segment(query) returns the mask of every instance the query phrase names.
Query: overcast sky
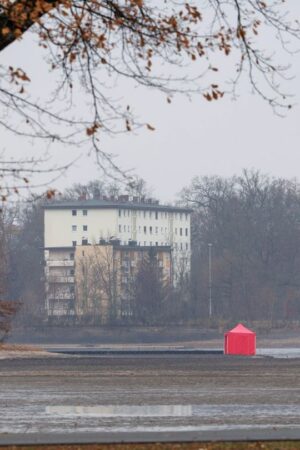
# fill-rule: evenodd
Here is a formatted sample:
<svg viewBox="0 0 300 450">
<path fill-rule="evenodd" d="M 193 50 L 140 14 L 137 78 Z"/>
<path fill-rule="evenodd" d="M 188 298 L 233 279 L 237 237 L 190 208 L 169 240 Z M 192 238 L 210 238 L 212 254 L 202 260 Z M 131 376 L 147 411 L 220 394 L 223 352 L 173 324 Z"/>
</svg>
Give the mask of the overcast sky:
<svg viewBox="0 0 300 450">
<path fill-rule="evenodd" d="M 136 174 L 144 178 L 153 189 L 154 195 L 164 201 L 174 200 L 177 193 L 197 175 L 216 175 L 228 176 L 240 173 L 243 168 L 254 168 L 271 175 L 290 178 L 295 177 L 300 178 L 300 54 L 295 54 L 292 58 L 293 66 L 290 72 L 295 77 L 284 86 L 294 95 L 295 107 L 286 113 L 286 118 L 277 117 L 269 106 L 258 97 L 252 95 L 249 86 L 241 88 L 240 97 L 236 102 L 227 97 L 219 101 L 210 103 L 197 96 L 190 101 L 178 95 L 170 106 L 163 95 L 133 87 L 125 93 L 141 118 L 156 127 L 155 133 L 145 129 L 135 134 L 118 136 L 113 138 L 107 136 L 102 139 L 103 148 L 117 155 L 116 162 L 125 169 L 133 168 Z M 35 82 L 39 89 L 48 82 L 47 69 L 40 57 L 40 51 L 31 45 L 32 36 L 28 36 L 21 42 L 16 42 L 2 53 L 0 61 L 17 66 L 28 67 Z M 82 157 L 66 175 L 54 184 L 61 189 L 75 182 L 86 182 L 104 175 L 96 168 L 92 158 Z M 17 157 L 32 151 L 41 151 L 43 143 L 33 145 L 24 140 L 18 140 L 1 131 L 1 149 Z M 58 161 L 64 161 L 64 154 L 71 151 L 58 145 L 52 149 Z"/>
</svg>

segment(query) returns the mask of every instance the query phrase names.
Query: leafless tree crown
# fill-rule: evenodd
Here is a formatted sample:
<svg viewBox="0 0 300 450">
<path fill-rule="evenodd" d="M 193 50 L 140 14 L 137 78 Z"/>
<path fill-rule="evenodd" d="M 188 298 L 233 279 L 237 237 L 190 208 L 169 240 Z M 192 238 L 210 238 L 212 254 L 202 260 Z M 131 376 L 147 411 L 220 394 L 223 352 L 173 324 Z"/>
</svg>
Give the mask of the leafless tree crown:
<svg viewBox="0 0 300 450">
<path fill-rule="evenodd" d="M 111 155 L 104 151 L 98 139 L 102 132 L 113 133 L 129 132 L 137 127 L 145 126 L 150 131 L 154 129 L 153 125 L 139 122 L 132 112 L 131 105 L 116 101 L 112 93 L 120 77 L 141 85 L 161 91 L 170 104 L 175 92 L 198 93 L 209 102 L 218 100 L 230 92 L 234 93 L 241 77 L 245 75 L 252 89 L 277 110 L 291 107 L 290 99 L 282 91 L 282 82 L 287 68 L 280 64 L 282 49 L 289 51 L 296 50 L 295 41 L 299 40 L 299 23 L 291 18 L 284 0 L 268 2 L 260 0 L 207 0 L 203 2 L 159 2 L 144 0 L 2 0 L 0 11 L 0 52 L 17 41 L 29 30 L 37 36 L 31 42 L 44 48 L 50 69 L 56 74 L 57 88 L 53 98 L 42 104 L 30 95 L 30 74 L 20 68 L 17 61 L 14 67 L 6 67 L 4 59 L 1 63 L 0 101 L 1 109 L 0 124 L 8 130 L 26 137 L 59 142 L 72 145 L 88 144 L 103 170 L 121 178 L 125 175 L 114 163 Z M 39 160 L 20 162 L 14 166 L 3 159 L 1 169 L 3 176 L 9 172 L 23 186 L 31 172 L 40 170 Z M 85 100 L 89 106 L 83 115 L 72 109 L 79 91 L 85 93 Z M 225 80 L 222 71 L 223 66 L 220 55 L 230 58 L 233 76 L 232 80 Z M 68 165 L 52 168 L 56 172 L 68 169 Z M 275 40 L 279 54 L 277 59 L 273 52 Z M 57 100 L 60 96 L 67 107 L 62 108 Z M 272 49 L 268 48 L 267 42 L 272 42 Z"/>
</svg>

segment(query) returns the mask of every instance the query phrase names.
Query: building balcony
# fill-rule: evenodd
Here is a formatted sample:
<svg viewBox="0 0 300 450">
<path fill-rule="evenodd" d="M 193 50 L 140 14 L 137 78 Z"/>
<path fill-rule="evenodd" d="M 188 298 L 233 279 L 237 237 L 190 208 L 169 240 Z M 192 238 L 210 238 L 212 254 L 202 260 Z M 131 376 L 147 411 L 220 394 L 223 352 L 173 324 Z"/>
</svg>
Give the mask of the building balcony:
<svg viewBox="0 0 300 450">
<path fill-rule="evenodd" d="M 66 308 L 49 308 L 47 311 L 48 318 L 49 317 L 68 317 L 75 316 L 76 314 L 74 310 L 70 310 Z"/>
<path fill-rule="evenodd" d="M 75 298 L 75 294 L 73 293 L 53 293 L 49 292 L 47 296 L 47 300 L 74 300 Z"/>
<path fill-rule="evenodd" d="M 73 267 L 74 265 L 74 260 L 47 260 L 47 263 L 46 263 L 48 267 Z"/>
<path fill-rule="evenodd" d="M 75 281 L 75 277 L 73 276 L 48 276 L 47 278 L 47 282 L 50 283 L 74 283 Z"/>
</svg>

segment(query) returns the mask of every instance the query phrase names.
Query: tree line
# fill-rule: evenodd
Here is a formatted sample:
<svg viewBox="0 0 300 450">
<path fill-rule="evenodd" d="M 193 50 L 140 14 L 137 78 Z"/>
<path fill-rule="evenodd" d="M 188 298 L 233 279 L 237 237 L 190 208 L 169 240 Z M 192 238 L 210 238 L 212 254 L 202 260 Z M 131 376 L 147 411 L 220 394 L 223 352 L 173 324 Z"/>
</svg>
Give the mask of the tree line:
<svg viewBox="0 0 300 450">
<path fill-rule="evenodd" d="M 262 175 L 258 172 L 245 170 L 242 175 L 228 178 L 216 177 L 195 178 L 190 185 L 182 191 L 182 199 L 193 205 L 194 210 L 192 228 L 193 244 L 191 286 L 191 304 L 197 316 L 208 315 L 209 281 L 208 244 L 211 244 L 212 253 L 211 262 L 212 290 L 212 315 L 218 319 L 249 320 L 300 320 L 300 183 L 296 180 L 289 180 Z"/>
<path fill-rule="evenodd" d="M 258 172 L 245 170 L 241 175 L 225 178 L 218 176 L 206 176 L 194 178 L 189 185 L 183 189 L 178 199 L 178 204 L 193 207 L 191 236 L 192 246 L 190 279 L 181 279 L 175 288 L 165 288 L 153 259 L 143 264 L 131 288 L 130 307 L 133 312 L 122 323 L 150 325 L 174 323 L 198 323 L 209 319 L 209 279 L 211 275 L 211 289 L 212 319 L 216 321 L 259 320 L 274 322 L 280 320 L 289 321 L 300 320 L 300 185 L 299 181 L 271 177 Z M 9 205 L 3 207 L 0 220 L 0 285 L 2 301 L 13 300 L 22 305 L 19 309 L 18 320 L 25 324 L 40 324 L 46 317 L 44 306 L 43 214 L 41 200 L 16 207 Z M 99 182 L 93 182 L 88 186 L 77 186 L 66 191 L 66 198 L 78 198 L 79 193 L 91 196 L 101 189 L 101 195 L 110 190 L 111 186 L 106 187 Z M 211 248 L 211 266 L 209 266 L 209 244 Z M 116 325 L 115 315 L 110 321 Z M 141 192 L 147 188 L 143 185 Z"/>
</svg>

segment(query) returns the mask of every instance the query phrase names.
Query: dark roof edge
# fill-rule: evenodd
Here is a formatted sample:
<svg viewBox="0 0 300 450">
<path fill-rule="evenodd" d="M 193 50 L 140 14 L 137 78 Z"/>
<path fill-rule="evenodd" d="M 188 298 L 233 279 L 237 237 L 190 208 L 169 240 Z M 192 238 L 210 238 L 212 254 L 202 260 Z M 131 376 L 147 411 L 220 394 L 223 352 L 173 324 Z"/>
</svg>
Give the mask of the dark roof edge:
<svg viewBox="0 0 300 450">
<path fill-rule="evenodd" d="M 68 202 L 64 203 L 43 204 L 43 209 L 125 209 L 144 210 L 165 211 L 191 213 L 194 211 L 190 208 L 186 207 L 173 206 L 165 205 L 160 205 L 137 203 L 130 203 L 126 202 L 122 203 L 111 203 L 113 202 L 101 203 L 75 202 Z"/>
<path fill-rule="evenodd" d="M 44 250 L 71 250 L 75 248 L 75 246 L 67 246 L 69 247 L 62 246 L 60 247 L 57 246 L 53 247 L 43 247 Z"/>
<path fill-rule="evenodd" d="M 79 244 L 75 246 L 65 247 L 45 247 L 42 249 L 47 250 L 73 250 L 77 248 L 78 247 L 90 247 L 95 246 L 100 247 L 111 246 L 115 248 L 113 249 L 130 250 L 148 250 L 152 249 L 159 250 L 171 250 L 171 246 L 170 245 L 162 246 L 148 246 L 134 245 L 136 246 L 130 245 L 115 245 L 107 243 L 105 244 L 93 244 L 83 245 Z"/>
</svg>

